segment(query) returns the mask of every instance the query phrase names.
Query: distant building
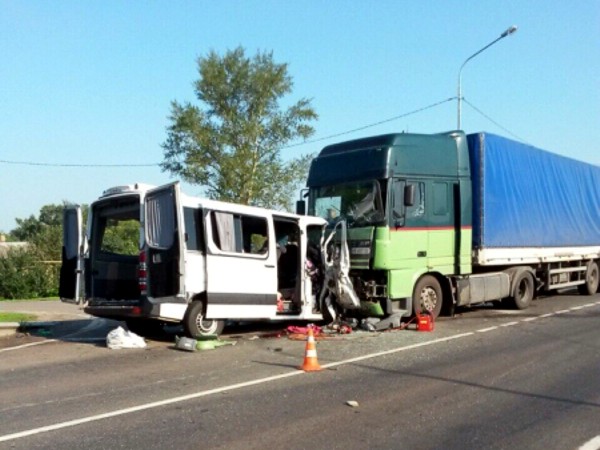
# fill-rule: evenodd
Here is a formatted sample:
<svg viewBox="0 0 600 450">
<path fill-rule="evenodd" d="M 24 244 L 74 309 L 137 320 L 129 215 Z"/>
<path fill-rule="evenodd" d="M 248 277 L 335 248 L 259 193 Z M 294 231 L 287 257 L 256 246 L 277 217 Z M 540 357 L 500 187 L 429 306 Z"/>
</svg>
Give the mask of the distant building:
<svg viewBox="0 0 600 450">
<path fill-rule="evenodd" d="M 0 257 L 6 257 L 9 252 L 14 249 L 23 249 L 30 245 L 26 242 L 6 242 L 6 238 L 4 234 L 0 234 Z"/>
</svg>

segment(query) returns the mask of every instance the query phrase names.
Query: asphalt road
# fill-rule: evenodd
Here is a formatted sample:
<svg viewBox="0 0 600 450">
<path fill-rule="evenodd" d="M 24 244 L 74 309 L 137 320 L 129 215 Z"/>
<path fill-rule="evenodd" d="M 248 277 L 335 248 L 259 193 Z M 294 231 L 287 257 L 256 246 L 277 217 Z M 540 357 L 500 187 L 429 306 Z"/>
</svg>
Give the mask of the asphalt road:
<svg viewBox="0 0 600 450">
<path fill-rule="evenodd" d="M 358 333 L 317 343 L 318 357 L 324 371 L 308 374 L 295 369 L 302 361 L 305 343 L 276 337 L 255 339 L 251 329 L 233 329 L 228 332 L 236 345 L 205 352 L 188 353 L 175 350 L 170 339 L 149 341 L 148 349 L 108 350 L 100 340 L 116 324 L 99 320 L 78 320 L 67 322 L 49 333 L 0 340 L 0 448 L 90 448 L 196 448 L 253 449 L 376 448 L 447 449 L 484 448 L 577 449 L 600 434 L 600 297 L 560 295 L 537 301 L 527 311 L 507 311 L 491 308 L 474 309 L 437 322 L 433 334 L 410 330 L 377 334 Z M 351 399 L 359 406 L 347 405 Z"/>
</svg>

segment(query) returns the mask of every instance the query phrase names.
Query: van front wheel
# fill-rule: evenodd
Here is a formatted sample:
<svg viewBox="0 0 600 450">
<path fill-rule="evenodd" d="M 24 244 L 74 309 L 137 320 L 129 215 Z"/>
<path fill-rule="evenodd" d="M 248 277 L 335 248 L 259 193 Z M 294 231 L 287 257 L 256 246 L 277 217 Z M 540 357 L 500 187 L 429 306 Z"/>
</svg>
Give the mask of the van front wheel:
<svg viewBox="0 0 600 450">
<path fill-rule="evenodd" d="M 206 309 L 204 303 L 201 301 L 195 301 L 190 304 L 183 320 L 183 324 L 186 334 L 190 337 L 196 339 L 206 336 L 213 335 L 217 336 L 221 334 L 224 328 L 224 320 L 206 319 Z"/>
</svg>

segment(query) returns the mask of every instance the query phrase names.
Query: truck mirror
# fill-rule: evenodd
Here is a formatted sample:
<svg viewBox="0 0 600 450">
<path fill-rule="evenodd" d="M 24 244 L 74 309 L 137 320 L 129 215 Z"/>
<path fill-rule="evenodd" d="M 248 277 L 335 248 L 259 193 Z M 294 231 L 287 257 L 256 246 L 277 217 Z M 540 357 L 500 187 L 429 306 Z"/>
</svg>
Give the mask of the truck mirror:
<svg viewBox="0 0 600 450">
<path fill-rule="evenodd" d="M 408 207 L 413 206 L 415 202 L 415 185 L 413 184 L 407 184 L 404 189 L 404 205 Z"/>
<path fill-rule="evenodd" d="M 296 203 L 296 214 L 301 215 L 305 215 L 306 213 L 306 201 L 302 200 L 298 200 Z"/>
</svg>

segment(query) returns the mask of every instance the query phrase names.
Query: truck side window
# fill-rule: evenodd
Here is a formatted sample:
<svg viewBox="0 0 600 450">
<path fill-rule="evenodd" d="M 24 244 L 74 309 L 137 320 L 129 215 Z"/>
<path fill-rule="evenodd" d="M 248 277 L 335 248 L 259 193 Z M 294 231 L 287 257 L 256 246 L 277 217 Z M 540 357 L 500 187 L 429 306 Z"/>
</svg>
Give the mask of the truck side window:
<svg viewBox="0 0 600 450">
<path fill-rule="evenodd" d="M 420 182 L 408 182 L 408 184 L 415 184 L 415 192 L 414 205 L 406 207 L 406 215 L 407 219 L 413 218 L 414 219 L 423 217 L 425 213 L 425 202 L 424 183 Z"/>
</svg>

